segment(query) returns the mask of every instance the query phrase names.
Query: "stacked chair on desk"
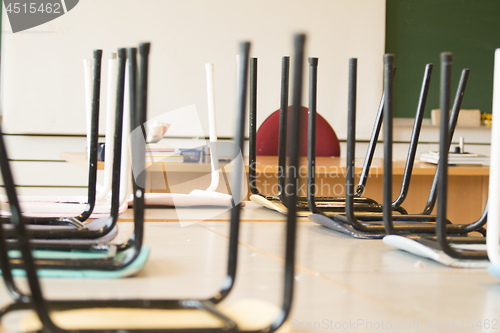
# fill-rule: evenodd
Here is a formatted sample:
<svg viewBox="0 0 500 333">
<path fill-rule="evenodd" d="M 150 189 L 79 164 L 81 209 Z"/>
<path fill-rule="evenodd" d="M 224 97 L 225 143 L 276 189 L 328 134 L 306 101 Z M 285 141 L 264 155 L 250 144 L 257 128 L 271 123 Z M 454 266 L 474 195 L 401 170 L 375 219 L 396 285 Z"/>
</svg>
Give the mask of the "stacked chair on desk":
<svg viewBox="0 0 500 333">
<path fill-rule="evenodd" d="M 493 211 L 488 224 L 489 228 L 486 237 L 470 237 L 458 236 L 452 237 L 447 233 L 446 222 L 448 171 L 447 167 L 448 161 L 448 151 L 447 142 L 449 138 L 447 127 L 441 125 L 440 146 L 440 157 L 438 171 L 438 197 L 437 232 L 435 237 L 424 236 L 411 238 L 403 237 L 399 235 L 392 235 L 384 237 L 384 242 L 388 245 L 416 255 L 436 261 L 447 266 L 462 268 L 482 268 L 489 267 L 490 274 L 500 276 L 499 271 L 494 260 L 499 257 L 498 242 L 498 213 L 493 206 L 487 203 L 481 217 L 477 221 L 461 226 L 470 232 L 479 231 L 484 235 L 483 226 L 487 223 L 489 206 Z M 442 111 L 448 109 L 449 103 L 449 93 L 452 59 L 452 55 L 448 53 L 442 53 L 442 61 L 443 73 L 441 93 L 441 124 L 448 119 L 448 113 Z M 500 87 L 499 83 L 500 75 L 500 52 L 498 49 L 495 54 L 495 78 L 493 98 L 493 112 L 498 109 L 498 99 Z M 499 166 L 495 157 L 498 153 L 498 139 L 492 135 L 490 170 L 497 170 Z M 490 202 L 498 201 L 498 189 L 499 185 L 496 179 L 496 173 L 492 172 L 490 176 Z M 489 258 L 495 265 L 490 265 Z M 494 127 L 491 133 L 496 133 Z M 388 220 L 389 227 L 392 222 Z"/>
<path fill-rule="evenodd" d="M 98 129 L 100 101 L 101 69 L 102 51 L 99 50 L 94 51 L 93 72 L 92 107 L 92 121 L 89 151 L 89 169 L 87 206 L 82 213 L 75 217 L 61 217 L 57 218 L 53 217 L 26 217 L 26 221 L 35 224 L 73 224 L 78 227 L 81 227 L 83 222 L 90 217 L 95 207 L 96 201 L 97 164 L 98 134 Z M 10 218 L 5 216 L 0 218 L 4 221 L 8 221 Z"/>
<path fill-rule="evenodd" d="M 408 214 L 402 206 L 408 192 L 418 143 L 432 70 L 432 64 L 427 64 L 425 70 L 412 137 L 405 166 L 404 176 L 399 196 L 391 205 L 393 210 L 402 214 Z M 313 193 L 314 199 L 314 205 L 308 204 L 308 197 L 299 198 L 299 216 L 308 216 L 318 223 L 341 230 L 356 237 L 364 237 L 348 228 L 333 226 L 329 218 L 346 211 L 346 197 L 315 197 Z M 384 107 L 384 98 L 383 96 L 378 112 L 366 155 L 360 179 L 353 197 L 354 211 L 370 213 L 382 213 L 382 206 L 371 198 L 361 197 L 364 192 L 381 127 Z M 250 124 L 250 141 L 249 158 L 250 162 L 249 175 L 250 188 L 252 193 L 251 200 L 263 206 L 277 211 L 283 214 L 287 213 L 287 205 L 279 193 L 277 197 L 264 196 L 260 193 L 256 185 L 256 146 L 254 137 L 256 128 L 256 109 L 251 103 Z M 317 113 L 316 108 L 318 58 L 310 58 L 309 128 L 308 151 L 308 193 L 314 189 L 315 166 L 316 128 Z M 281 113 L 282 121 L 280 121 L 280 133 L 285 132 L 286 114 L 285 109 L 287 104 L 286 85 L 286 63 L 284 63 L 283 68 Z M 286 149 L 286 144 L 280 135 L 278 188 L 283 189 L 282 166 Z M 251 86 L 251 95 L 256 96 L 256 82 Z M 256 76 L 256 69 L 251 70 L 252 76 Z"/>
<path fill-rule="evenodd" d="M 257 186 L 256 170 L 257 130 L 257 109 L 256 105 L 257 95 L 257 59 L 252 59 L 251 74 L 251 85 L 250 116 L 249 169 L 249 185 L 252 194 L 250 200 L 258 204 L 286 215 L 287 213 L 287 208 L 283 194 L 285 183 L 284 169 L 285 170 L 287 126 L 288 96 L 289 57 L 283 57 L 282 64 L 281 93 L 279 121 L 278 162 L 278 186 L 279 192 L 277 196 L 265 196 L 261 194 Z M 322 197 L 319 201 L 321 206 L 330 211 L 342 211 L 344 198 L 336 197 Z M 358 197 L 356 200 L 359 210 L 377 210 L 377 202 L 369 198 Z M 298 216 L 304 216 L 309 215 L 306 198 L 299 197 L 298 202 Z M 335 151 L 340 150 L 335 136 L 325 145 L 333 145 L 330 150 Z M 317 84 L 316 75 L 310 82 L 310 89 Z M 369 170 L 371 163 L 371 158 L 366 165 L 366 169 Z M 302 108 L 301 115 L 305 115 L 305 108 Z M 317 59 L 315 59 L 315 66 L 317 66 Z M 374 153 L 374 146 L 370 152 Z M 307 141 L 307 137 L 301 144 Z"/>
<path fill-rule="evenodd" d="M 290 314 L 293 296 L 295 273 L 296 219 L 295 205 L 297 198 L 298 181 L 296 173 L 289 173 L 286 198 L 292 205 L 287 216 L 283 300 L 279 308 L 260 301 L 252 300 L 240 300 L 229 305 L 220 304 L 230 293 L 235 283 L 238 254 L 241 204 L 236 204 L 231 210 L 231 218 L 229 235 L 229 252 L 227 266 L 227 274 L 221 288 L 213 297 L 206 299 L 130 299 L 66 301 L 58 300 L 45 300 L 37 274 L 39 270 L 30 248 L 30 238 L 21 212 L 13 184 L 9 165 L 5 158 L 6 152 L 0 135 L 1 172 L 5 181 L 12 213 L 12 222 L 16 230 L 16 237 L 29 284 L 30 295 L 22 293 L 15 284 L 12 277 L 12 264 L 8 259 L 6 242 L 4 236 L 0 234 L 0 264 L 4 274 L 4 279 L 16 302 L 5 310 L 2 314 L 18 309 L 33 309 L 37 315 L 25 321 L 26 331 L 53 332 L 231 332 L 274 332 L 280 329 Z M 292 120 L 291 125 L 289 168 L 298 168 L 300 135 L 300 113 L 305 35 L 296 35 L 294 41 L 295 59 L 294 70 Z M 241 60 L 239 72 L 236 145 L 243 151 L 250 43 L 240 43 Z M 149 44 L 141 44 L 140 49 L 141 59 L 139 87 L 137 91 L 137 111 L 132 123 L 133 129 L 145 122 L 147 103 L 147 57 L 149 50 Z M 133 242 L 136 249 L 142 244 L 142 233 L 144 213 L 144 190 L 134 182 L 134 216 L 136 228 L 136 237 Z M 140 140 L 133 140 L 132 151 L 134 158 L 134 171 L 136 166 L 143 170 L 145 165 L 145 143 Z M 233 172 L 233 188 L 241 191 L 243 179 L 240 172 Z M 108 322 L 119 312 L 123 314 L 124 321 L 114 323 Z M 100 323 L 92 320 L 97 312 L 107 319 Z M 187 322 L 179 323 L 179 315 L 189 313 Z M 243 169 L 243 159 L 236 159 L 235 168 Z M 133 51 L 129 51 L 129 60 L 134 64 Z M 134 78 L 135 71 L 130 71 Z"/>
<path fill-rule="evenodd" d="M 119 208 L 120 190 L 120 178 L 122 131 L 125 88 L 125 75 L 127 56 L 125 49 L 119 49 L 118 54 L 119 64 L 117 94 L 115 132 L 115 144 L 112 189 L 111 216 L 82 223 L 78 226 L 65 224 L 64 221 L 46 219 L 33 221 L 28 219 L 24 229 L 31 239 L 30 244 L 32 248 L 39 250 L 36 255 L 36 264 L 39 269 L 39 275 L 54 277 L 88 277 L 111 278 L 133 275 L 143 267 L 147 259 L 149 251 L 148 247 L 142 247 L 143 227 L 143 218 L 137 217 L 133 236 L 127 242 L 120 244 L 112 242 L 118 233 L 117 223 Z M 135 107 L 136 99 L 136 49 L 131 49 L 128 54 L 129 62 L 130 115 L 132 124 L 138 123 Z M 17 249 L 22 246 L 16 238 L 18 234 L 13 215 L 9 224 L 4 219 L 2 225 L 2 235 L 5 239 L 6 249 Z M 24 274 L 23 267 L 24 260 L 18 256 L 14 256 L 8 262 L 13 274 Z M 139 86 L 144 87 L 147 77 L 147 50 L 143 50 L 141 61 L 141 79 Z M 7 190 L 15 185 L 8 173 L 3 175 Z M 8 170 L 7 154 L 3 146 L 2 170 Z M 9 203 L 12 207 L 12 192 L 9 197 Z M 95 52 L 99 57 L 101 52 Z"/>
<path fill-rule="evenodd" d="M 41 237 L 47 237 L 59 231 L 73 233 L 79 229 L 83 229 L 87 231 L 100 232 L 104 235 L 101 229 L 104 228 L 106 219 L 100 219 L 86 223 L 85 222 L 92 214 L 96 204 L 96 186 L 97 164 L 98 127 L 99 111 L 101 65 L 102 51 L 97 49 L 94 53 L 94 79 L 93 83 L 91 143 L 89 157 L 89 174 L 88 197 L 88 203 L 86 208 L 79 216 L 73 217 L 26 217 L 28 223 L 33 224 L 30 228 Z M 115 178 L 114 187 L 115 192 L 118 192 L 120 183 L 117 177 Z M 115 164 L 115 173 L 120 171 L 120 160 Z M 121 142 L 121 132 L 115 136 L 115 142 Z M 116 116 L 122 118 L 122 113 L 115 111 Z M 12 229 L 12 225 L 4 225 L 7 230 Z M 117 89 L 117 93 L 121 94 L 122 100 L 124 92 Z M 63 234 L 58 234 L 54 238 L 62 238 Z M 121 121 L 116 120 L 116 125 L 121 125 Z M 109 231 L 115 228 L 111 228 L 105 231 L 106 235 Z M 117 149 L 115 153 L 121 153 L 121 150 Z M 52 228 L 57 228 L 60 230 L 51 231 Z M 92 235 L 92 239 L 98 237 L 98 235 Z M 3 221 L 8 221 L 8 218 L 3 217 Z M 120 98 L 119 94 L 116 98 Z M 115 235 L 117 230 L 114 230 Z"/>
<path fill-rule="evenodd" d="M 393 215 L 392 186 L 392 103 L 393 75 L 392 56 L 387 55 L 385 59 L 385 72 L 384 135 L 384 160 L 383 215 L 377 214 L 354 214 L 353 200 L 354 196 L 354 171 L 356 103 L 356 74 L 357 62 L 353 60 L 351 64 L 349 85 L 348 136 L 346 187 L 347 198 L 345 214 L 332 214 L 328 216 L 315 205 L 313 190 L 314 184 L 309 183 L 309 201 L 313 214 L 308 218 L 314 221 L 332 229 L 345 233 L 357 238 L 382 238 L 387 234 L 398 232 L 403 234 L 412 235 L 420 233 L 429 234 L 436 233 L 436 217 L 426 214 L 417 214 Z M 460 97 L 453 109 L 458 112 L 460 108 L 462 95 L 465 88 L 466 76 L 463 76 L 456 95 Z M 455 234 L 465 234 L 471 231 L 464 227 L 450 224 L 446 227 Z M 417 138 L 413 137 L 408 160 L 414 161 Z M 387 219 L 395 220 L 396 224 L 388 226 Z M 419 107 L 419 111 L 423 113 L 423 108 Z M 417 123 L 422 118 L 417 116 Z M 435 201 L 432 195 L 432 188 L 430 198 Z M 450 146 L 447 140 L 444 144 Z"/>
<path fill-rule="evenodd" d="M 116 98 L 117 66 L 116 53 L 111 53 L 108 62 L 108 81 L 106 118 L 106 158 L 104 164 L 104 185 L 97 190 L 99 185 L 96 181 L 98 162 L 97 152 L 98 142 L 98 131 L 100 106 L 101 65 L 102 51 L 96 49 L 93 61 L 86 59 L 84 60 L 86 107 L 88 111 L 90 126 L 87 133 L 89 150 L 88 167 L 89 171 L 88 182 L 88 192 L 86 197 L 80 196 L 20 196 L 21 206 L 26 217 L 39 223 L 54 223 L 61 222 L 78 224 L 90 218 L 109 217 L 111 203 L 107 196 L 112 184 L 114 133 L 114 117 L 116 117 Z M 130 177 L 122 177 L 120 187 L 120 203 L 119 214 L 125 212 L 127 208 L 126 200 Z M 122 175 L 131 173 L 128 153 L 122 153 L 121 170 Z M 122 137 L 127 137 L 130 130 L 130 124 L 129 117 L 124 117 L 123 122 L 123 132 Z M 122 151 L 128 152 L 128 145 L 128 140 L 122 140 Z M 127 99 L 124 108 L 128 110 L 128 103 Z M 89 63 L 93 63 L 93 75 Z M 2 215 L 9 216 L 9 212 L 3 212 Z"/>
<path fill-rule="evenodd" d="M 390 68 L 385 71 L 385 91 L 365 161 L 360 183 L 354 190 L 354 174 L 357 61 L 352 58 L 350 68 L 348 142 L 347 153 L 346 198 L 315 198 L 315 187 L 316 107 L 317 58 L 310 58 L 310 85 L 308 159 L 308 194 L 305 202 L 299 201 L 298 216 L 307 216 L 311 220 L 331 229 L 344 233 L 356 238 L 382 238 L 386 235 L 397 233 L 414 237 L 420 234 L 431 236 L 436 234 L 437 216 L 430 215 L 436 202 L 436 192 L 439 168 L 436 172 L 427 203 L 422 214 L 408 214 L 401 206 L 407 196 L 412 173 L 432 70 L 432 63 L 426 66 L 411 140 L 400 194 L 396 200 L 392 201 L 392 95 L 394 71 L 391 56 L 386 56 L 386 62 L 390 62 Z M 384 201 L 382 206 L 371 199 L 359 197 L 363 192 L 383 116 L 385 124 L 384 147 L 385 152 L 384 175 Z M 260 194 L 256 186 L 255 167 L 256 163 L 255 152 L 255 144 L 252 139 L 255 132 L 256 110 L 251 107 L 250 161 L 249 182 L 253 194 L 251 200 L 271 209 L 286 213 L 289 207 L 286 201 L 278 195 L 277 197 L 266 197 Z M 465 69 L 462 73 L 453 108 L 452 118 L 449 125 L 447 119 L 446 124 L 450 128 L 449 140 L 442 143 L 449 149 L 454 128 L 455 128 L 467 81 L 469 70 Z M 445 229 L 453 236 L 467 235 L 472 232 L 484 233 L 485 213 L 478 222 L 467 225 L 455 225 L 447 220 Z M 287 146 L 280 145 L 280 149 L 283 153 Z M 282 179 L 278 179 L 279 184 L 282 188 Z M 394 211 L 401 213 L 394 215 Z"/>
</svg>

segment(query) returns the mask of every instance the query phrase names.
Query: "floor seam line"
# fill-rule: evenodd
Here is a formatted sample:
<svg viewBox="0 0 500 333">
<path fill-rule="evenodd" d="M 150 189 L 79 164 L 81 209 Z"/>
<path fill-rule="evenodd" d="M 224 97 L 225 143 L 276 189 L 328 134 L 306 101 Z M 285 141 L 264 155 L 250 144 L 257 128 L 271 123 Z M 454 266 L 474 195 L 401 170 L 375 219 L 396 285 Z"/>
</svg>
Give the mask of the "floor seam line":
<svg viewBox="0 0 500 333">
<path fill-rule="evenodd" d="M 387 308 L 391 310 L 407 316 L 413 317 L 416 314 L 409 312 L 403 311 L 395 307 L 388 303 L 354 288 L 334 279 L 306 267 L 301 266 L 296 264 L 295 267 L 297 271 L 300 271 L 314 277 L 319 277 L 337 286 L 352 292 L 357 295 L 367 299 L 377 304 L 382 305 Z M 260 249 L 248 244 L 238 241 L 239 245 L 246 247 L 266 256 L 274 260 L 284 263 L 285 261 L 283 258 L 279 257 Z M 200 225 L 201 227 L 218 235 L 229 240 L 229 236 L 223 234 L 207 227 Z"/>
</svg>

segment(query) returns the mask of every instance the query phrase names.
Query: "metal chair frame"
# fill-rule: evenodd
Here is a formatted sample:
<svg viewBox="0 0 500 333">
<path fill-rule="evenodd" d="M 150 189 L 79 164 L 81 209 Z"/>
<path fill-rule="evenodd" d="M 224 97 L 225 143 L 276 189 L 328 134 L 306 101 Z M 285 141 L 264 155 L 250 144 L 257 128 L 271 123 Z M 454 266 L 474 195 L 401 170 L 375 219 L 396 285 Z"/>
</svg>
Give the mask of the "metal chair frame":
<svg viewBox="0 0 500 333">
<path fill-rule="evenodd" d="M 27 275 L 31 274 L 27 267 L 32 266 L 33 270 L 41 268 L 47 269 L 72 270 L 97 270 L 114 271 L 124 269 L 136 260 L 142 250 L 144 231 L 144 206 L 143 189 L 134 184 L 134 233 L 128 241 L 120 245 L 95 245 L 94 250 L 108 250 L 108 256 L 100 259 L 50 259 L 38 258 L 34 260 L 31 254 L 31 245 L 30 234 L 26 227 L 21 213 L 2 135 L 0 135 L 0 166 L 12 213 L 12 219 L 17 235 L 17 245 L 22 254 L 21 258 L 9 258 L 6 237 L 2 228 L 0 228 L 0 267 L 2 271 L 4 280 L 15 302 L 0 311 L 0 317 L 9 312 L 15 310 L 31 308 L 32 304 L 27 301 L 29 297 L 21 293 L 14 283 L 12 277 L 12 269 L 26 269 Z M 145 123 L 147 106 L 147 88 L 149 44 L 140 44 L 140 65 L 138 91 L 138 98 L 136 98 L 137 63 L 136 58 L 136 49 L 132 48 L 128 50 L 131 86 L 131 107 L 132 129 Z M 117 102 L 117 114 L 123 111 L 123 95 L 125 56 L 126 49 L 118 49 L 119 61 L 119 73 L 118 88 L 121 98 Z M 142 164 L 145 165 L 145 143 L 132 141 L 132 151 L 134 163 L 139 163 L 142 156 Z M 113 190 L 112 197 L 114 209 L 113 215 L 117 216 L 119 193 Z M 121 136 L 121 117 L 118 118 L 115 135 Z M 115 161 L 120 161 L 120 149 L 116 149 L 114 155 Z M 117 173 L 115 169 L 113 179 L 117 179 L 119 185 L 119 167 Z M 120 252 L 127 253 L 117 259 L 116 254 Z M 144 170 L 143 167 L 135 170 Z M 25 254 L 29 252 L 29 258 Z"/>
<path fill-rule="evenodd" d="M 48 309 L 54 310 L 92 308 L 139 308 L 162 309 L 198 309 L 206 311 L 224 321 L 223 327 L 219 328 L 151 329 L 81 330 L 76 332 L 258 332 L 274 332 L 283 324 L 290 313 L 293 295 L 295 263 L 296 227 L 296 215 L 293 206 L 290 210 L 287 218 L 285 259 L 284 292 L 283 302 L 280 313 L 270 325 L 260 330 L 244 331 L 239 329 L 235 321 L 227 317 L 216 309 L 215 305 L 221 302 L 229 293 L 234 285 L 236 275 L 241 204 L 237 204 L 231 211 L 229 249 L 227 275 L 219 292 L 209 299 L 201 300 L 191 300 L 187 299 L 175 300 L 100 300 L 68 301 L 47 301 L 43 297 L 29 245 L 29 237 L 25 232 L 23 218 L 19 211 L 15 189 L 11 188 L 9 192 L 13 209 L 13 221 L 18 232 L 18 241 L 22 244 L 21 251 L 25 262 L 31 296 L 23 296 L 29 299 L 31 305 L 35 310 L 43 326 L 42 332 L 68 332 L 57 326 L 51 319 Z M 293 89 L 293 106 L 291 130 L 298 134 L 291 139 L 291 147 L 298 147 L 300 142 L 299 134 L 303 63 L 304 53 L 305 35 L 296 35 L 294 39 L 294 51 L 295 55 Z M 236 144 L 243 150 L 248 72 L 250 43 L 240 43 L 241 62 L 239 69 L 237 132 Z M 146 99 L 147 85 L 144 79 L 147 78 L 147 62 L 145 67 L 141 65 L 138 107 L 141 111 L 146 109 Z M 134 217 L 141 219 L 144 213 L 144 203 L 143 190 L 134 183 Z M 298 184 L 296 175 L 292 172 L 288 178 L 288 187 L 292 189 L 291 193 L 287 200 L 295 204 Z M 140 166 L 144 166 L 145 145 L 136 142 L 132 147 L 134 156 L 141 156 L 134 161 Z M 292 149 L 290 153 L 290 167 L 297 167 L 299 158 L 298 149 Z M 234 190 L 241 190 L 241 173 L 235 172 L 233 176 Z M 140 44 L 141 55 L 149 53 L 149 44 Z M 235 168 L 243 168 L 242 160 L 236 160 Z M 0 246 L 6 245 L 1 238 Z M 137 120 L 134 124 L 143 124 Z"/>
<path fill-rule="evenodd" d="M 26 223 L 38 225 L 72 225 L 78 228 L 82 228 L 84 223 L 90 216 L 95 208 L 96 200 L 97 164 L 98 166 L 98 132 L 100 105 L 101 66 L 102 62 L 102 50 L 94 50 L 93 57 L 93 75 L 94 79 L 93 83 L 92 104 L 89 160 L 88 195 L 88 204 L 84 211 L 79 215 L 75 217 L 25 217 Z M 10 217 L 1 216 L 0 221 L 6 223 L 10 223 Z"/>
<path fill-rule="evenodd" d="M 251 63 L 250 112 L 249 159 L 249 185 L 252 194 L 263 196 L 269 201 L 281 203 L 288 208 L 281 190 L 277 196 L 265 196 L 261 194 L 256 186 L 256 141 L 257 123 L 256 119 L 257 111 L 257 59 L 253 58 Z M 380 131 L 382 123 L 383 107 L 384 99 L 382 98 L 364 162 L 361 176 L 355 193 L 355 210 L 366 212 L 382 212 L 382 207 L 375 200 L 361 196 L 364 191 Z M 279 140 L 278 155 L 278 187 L 283 190 L 285 178 L 284 174 L 286 159 L 286 142 L 287 132 L 286 128 L 287 120 L 289 57 L 283 57 L 282 62 Z M 345 212 L 345 197 L 326 197 L 316 197 L 315 200 L 323 210 L 333 213 Z M 408 191 L 412 168 L 414 159 L 409 158 L 405 168 L 405 177 L 402 185 L 400 197 L 394 203 L 394 209 L 402 214 L 408 214 L 401 205 Z M 314 100 L 310 98 L 310 106 L 316 104 L 317 68 L 318 58 L 310 58 L 315 60 L 315 66 L 311 65 L 310 78 L 310 97 L 314 92 Z M 298 207 L 300 213 L 309 212 L 307 196 L 298 198 Z M 414 135 L 419 136 L 421 125 L 421 120 L 418 126 L 414 131 Z M 311 167 L 308 163 L 308 180 L 310 176 L 309 171 Z M 309 121 L 311 121 L 311 110 L 309 110 Z M 426 104 L 424 99 L 422 110 Z M 309 144 L 308 152 L 311 149 Z"/>
<path fill-rule="evenodd" d="M 354 165 L 354 145 L 348 146 L 346 189 L 349 199 L 346 206 L 346 214 L 338 214 L 333 217 L 334 222 L 349 227 L 349 233 L 357 233 L 364 238 L 381 238 L 387 234 L 394 234 L 399 233 L 407 235 L 436 234 L 436 216 L 424 214 L 393 215 L 390 205 L 392 200 L 392 132 L 393 128 L 392 119 L 392 100 L 393 80 L 392 75 L 394 55 L 385 55 L 384 60 L 384 89 L 386 93 L 385 98 L 384 123 L 384 182 L 383 186 L 384 194 L 384 206 L 383 216 L 378 215 L 354 215 L 352 203 L 353 183 L 354 175 L 352 169 Z M 355 69 L 352 68 L 350 78 L 349 120 L 348 129 L 348 142 L 354 142 L 355 120 L 355 98 L 356 80 Z M 457 119 L 469 70 L 463 70 L 453 110 L 453 114 Z M 452 235 L 464 235 L 471 231 L 484 231 L 480 230 L 470 230 L 471 225 L 454 225 L 447 221 L 446 228 Z M 457 121 L 447 122 L 443 126 L 455 127 Z M 449 148 L 451 136 L 443 143 Z M 437 171 L 442 168 L 438 166 Z M 432 188 L 430 198 L 432 199 Z M 320 211 L 316 209 L 316 213 Z"/>
<path fill-rule="evenodd" d="M 437 231 L 435 237 L 427 237 L 425 236 L 415 239 L 420 243 L 434 249 L 440 250 L 452 258 L 461 259 L 488 260 L 487 250 L 479 250 L 463 249 L 452 247 L 451 244 L 482 244 L 486 245 L 486 237 L 447 237 L 447 220 L 446 215 L 447 203 L 448 167 L 441 167 L 438 171 L 438 182 Z M 440 98 L 441 112 L 440 141 L 439 160 L 442 161 L 444 166 L 448 166 L 448 153 L 449 147 L 447 143 L 449 136 L 449 131 L 448 127 L 443 125 L 449 123 L 449 114 L 444 111 L 449 109 L 449 105 L 451 81 L 452 53 L 443 52 L 441 55 L 441 71 L 442 75 L 441 84 L 441 94 Z M 465 225 L 469 232 L 482 229 L 487 222 L 488 208 L 488 203 L 487 203 L 480 218 L 475 222 Z"/>
<path fill-rule="evenodd" d="M 27 217 L 29 225 L 27 227 L 27 231 L 32 239 L 32 243 L 36 248 L 47 249 L 62 249 L 70 247 L 74 249 L 78 248 L 78 244 L 71 240 L 78 239 L 97 239 L 97 244 L 99 244 L 99 238 L 104 236 L 116 228 L 116 224 L 118 219 L 120 183 L 121 151 L 123 119 L 124 84 L 126 60 L 127 58 L 125 49 L 120 49 L 118 56 L 118 82 L 116 96 L 115 123 L 114 146 L 117 147 L 114 151 L 113 157 L 115 161 L 112 171 L 112 196 L 110 210 L 110 217 L 102 218 L 91 222 L 95 224 L 106 221 L 103 227 L 89 229 L 85 223 L 80 223 L 74 227 L 59 224 L 66 219 L 51 220 L 51 218 L 44 218 L 41 223 L 38 219 L 36 225 L 32 225 L 31 221 Z M 4 224 L 4 235 L 12 240 L 15 236 L 15 231 L 12 224 Z M 96 133 L 93 129 L 92 134 L 92 138 L 97 137 Z M 88 248 L 89 244 L 82 244 L 82 248 Z M 97 163 L 91 167 L 97 170 Z M 11 241 L 11 245 L 16 243 Z"/>
</svg>

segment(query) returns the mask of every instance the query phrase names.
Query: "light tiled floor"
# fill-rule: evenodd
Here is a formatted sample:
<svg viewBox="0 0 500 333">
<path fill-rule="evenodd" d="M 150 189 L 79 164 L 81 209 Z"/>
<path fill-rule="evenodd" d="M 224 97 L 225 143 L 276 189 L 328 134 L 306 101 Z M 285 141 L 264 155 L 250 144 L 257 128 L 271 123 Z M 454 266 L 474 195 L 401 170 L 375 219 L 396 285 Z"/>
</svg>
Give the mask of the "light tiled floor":
<svg viewBox="0 0 500 333">
<path fill-rule="evenodd" d="M 483 269 L 467 270 L 445 267 L 426 259 L 421 259 L 388 247 L 379 240 L 356 240 L 329 230 L 302 218 L 298 224 L 298 241 L 293 312 L 285 325 L 296 331 L 380 332 L 384 331 L 407 332 L 493 332 L 498 330 L 500 313 L 500 281 L 491 276 Z M 144 270 L 136 277 L 117 280 L 48 279 L 42 281 L 47 298 L 125 298 L 131 297 L 152 298 L 204 298 L 216 293 L 224 277 L 227 257 L 228 213 L 220 213 L 213 220 L 181 226 L 174 210 L 150 210 L 147 214 L 148 220 L 158 221 L 146 223 L 146 242 L 153 250 Z M 244 298 L 258 298 L 280 305 L 282 295 L 283 263 L 285 217 L 249 203 L 242 214 L 244 222 L 241 227 L 237 284 L 225 303 Z M 7 316 L 4 324 L 8 332 L 16 331 L 20 313 Z M 9 298 L 3 285 L 0 289 L 0 304 L 8 304 Z M 131 228 L 130 222 L 122 222 L 122 230 Z M 196 218 L 202 218 L 204 209 L 195 211 Z M 126 221 L 132 217 L 127 214 L 121 218 Z M 490 324 L 489 329 L 484 328 L 486 319 Z M 477 325 L 480 320 L 483 324 L 481 330 Z M 497 329 L 491 329 L 495 319 Z M 306 330 L 308 323 L 312 328 Z M 451 328 L 456 323 L 456 329 Z"/>
</svg>

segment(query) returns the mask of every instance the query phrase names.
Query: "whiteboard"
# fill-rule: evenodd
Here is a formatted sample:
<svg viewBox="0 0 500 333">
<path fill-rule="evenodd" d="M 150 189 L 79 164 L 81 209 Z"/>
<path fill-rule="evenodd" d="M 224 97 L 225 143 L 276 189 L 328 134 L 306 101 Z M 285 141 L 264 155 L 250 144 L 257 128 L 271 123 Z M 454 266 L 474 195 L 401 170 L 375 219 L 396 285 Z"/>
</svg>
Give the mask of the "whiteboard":
<svg viewBox="0 0 500 333">
<path fill-rule="evenodd" d="M 369 137 L 381 95 L 385 28 L 385 0 L 93 0 L 84 0 L 63 16 L 37 27 L 13 34 L 5 10 L 3 18 L 1 82 L 3 124 L 4 132 L 10 133 L 85 134 L 84 84 L 82 59 L 91 58 L 93 48 L 104 49 L 102 73 L 100 132 L 104 134 L 105 124 L 107 54 L 121 47 L 136 46 L 140 41 L 152 42 L 150 69 L 148 119 L 190 105 L 195 105 L 202 125 L 203 133 L 190 126 L 190 118 L 182 119 L 166 135 L 186 137 L 208 136 L 208 123 L 204 63 L 215 63 L 215 87 L 218 136 L 231 138 L 235 130 L 236 55 L 238 42 L 244 40 L 252 41 L 251 55 L 258 58 L 258 123 L 262 123 L 267 116 L 279 108 L 281 57 L 292 53 L 292 35 L 296 32 L 304 32 L 308 35 L 306 55 L 319 57 L 318 78 L 318 112 L 328 120 L 340 138 L 346 138 L 348 61 L 350 57 L 358 57 L 358 139 L 365 139 Z M 307 107 L 307 88 L 302 99 Z"/>
</svg>

